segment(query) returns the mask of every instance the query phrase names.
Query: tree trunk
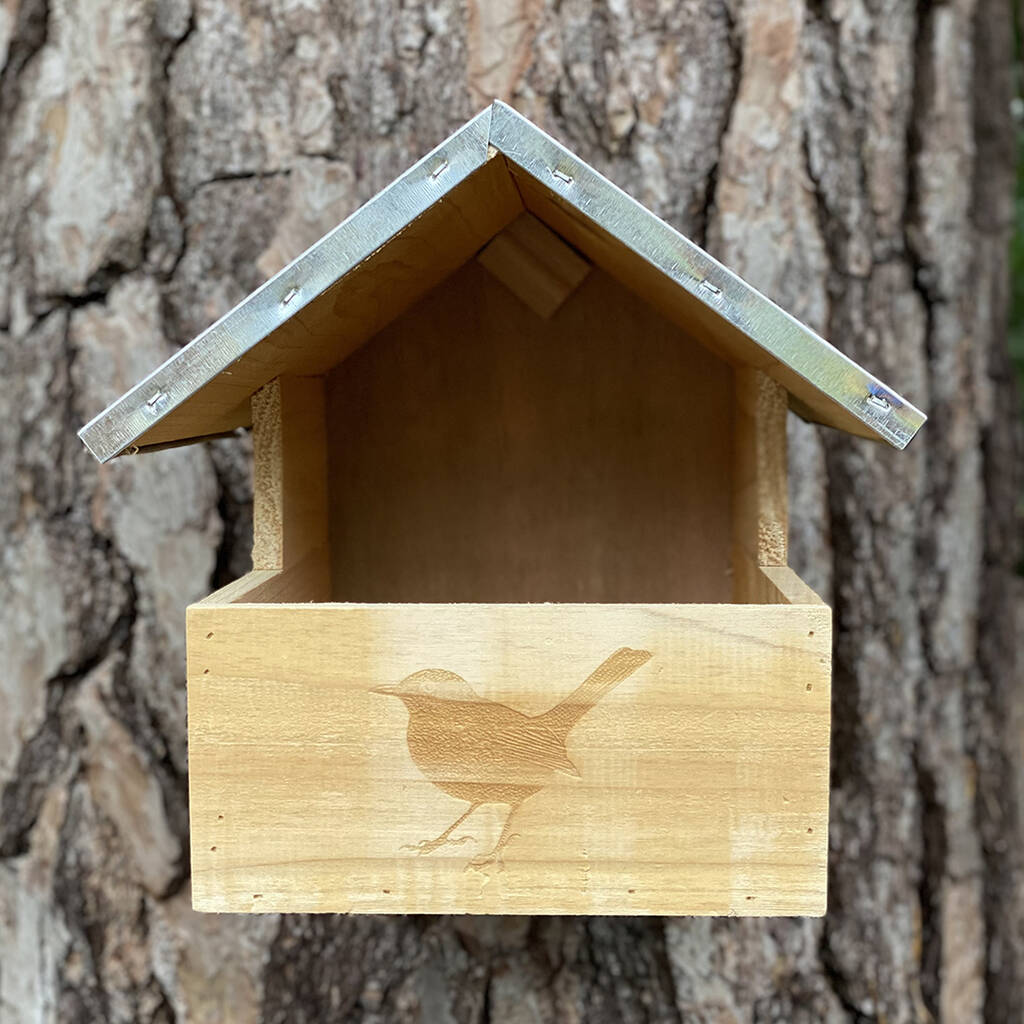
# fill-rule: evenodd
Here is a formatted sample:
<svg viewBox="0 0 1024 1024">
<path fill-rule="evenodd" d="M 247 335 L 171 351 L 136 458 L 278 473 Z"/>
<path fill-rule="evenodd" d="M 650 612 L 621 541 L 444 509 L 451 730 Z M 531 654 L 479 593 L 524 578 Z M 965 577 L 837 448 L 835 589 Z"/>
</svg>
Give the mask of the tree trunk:
<svg viewBox="0 0 1024 1024">
<path fill-rule="evenodd" d="M 1021 702 L 1013 568 L 1020 445 L 1005 336 L 1013 177 L 1011 11 L 1005 0 L 723 0 L 652 4 L 475 0 L 378 6 L 362 0 L 9 0 L 0 6 L 0 757 L 0 1021 L 949 1021 L 1019 1021 L 1024 997 Z M 931 414 L 930 422 L 906 453 L 792 422 L 793 565 L 833 603 L 836 622 L 830 912 L 821 920 L 200 916 L 189 909 L 183 623 L 185 605 L 246 570 L 251 532 L 247 442 L 240 439 L 96 465 L 73 436 L 77 427 L 495 96 L 504 98 Z"/>
</svg>

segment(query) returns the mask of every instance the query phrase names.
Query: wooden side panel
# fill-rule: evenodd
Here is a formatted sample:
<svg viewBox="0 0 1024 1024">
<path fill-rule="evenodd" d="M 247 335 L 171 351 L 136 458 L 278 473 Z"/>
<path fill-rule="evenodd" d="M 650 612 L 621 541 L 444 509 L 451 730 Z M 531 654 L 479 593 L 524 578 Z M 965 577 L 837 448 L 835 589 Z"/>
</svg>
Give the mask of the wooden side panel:
<svg viewBox="0 0 1024 1024">
<path fill-rule="evenodd" d="M 787 441 L 786 432 L 787 394 L 784 388 L 764 373 L 740 366 L 735 373 L 735 406 L 733 472 L 733 549 L 734 595 L 736 601 L 757 600 L 757 566 L 785 566 L 787 562 L 788 532 Z"/>
<path fill-rule="evenodd" d="M 204 606 L 220 606 L 241 603 L 295 603 L 322 600 L 326 584 L 325 555 L 322 549 L 312 551 L 293 565 L 283 569 L 254 570 L 239 579 L 229 583 L 197 603 Z"/>
<path fill-rule="evenodd" d="M 772 599 L 765 603 L 772 603 L 817 605 L 828 608 L 821 597 L 810 587 L 788 566 L 760 566 L 759 573 L 775 591 L 779 596 L 778 600 Z"/>
<path fill-rule="evenodd" d="M 284 566 L 283 508 L 285 499 L 284 490 L 285 465 L 281 405 L 281 381 L 275 378 L 254 394 L 251 401 L 253 425 L 253 549 L 252 556 L 254 570 L 279 570 Z"/>
<path fill-rule="evenodd" d="M 549 321 L 537 316 L 473 260 L 330 375 L 328 410 L 331 468 L 331 537 L 335 599 L 363 601 L 730 601 L 733 370 L 606 275 L 593 270 Z"/>
<path fill-rule="evenodd" d="M 824 606 L 238 605 L 189 609 L 189 731 L 194 905 L 205 911 L 335 911 L 415 913 L 822 914 L 826 904 L 830 618 Z"/>
<path fill-rule="evenodd" d="M 253 500 L 253 570 L 275 570 L 294 566 L 310 558 L 309 600 L 323 600 L 329 596 L 327 504 L 327 460 L 325 410 L 325 383 L 323 377 L 286 377 L 273 380 L 253 396 L 254 495 Z"/>
</svg>

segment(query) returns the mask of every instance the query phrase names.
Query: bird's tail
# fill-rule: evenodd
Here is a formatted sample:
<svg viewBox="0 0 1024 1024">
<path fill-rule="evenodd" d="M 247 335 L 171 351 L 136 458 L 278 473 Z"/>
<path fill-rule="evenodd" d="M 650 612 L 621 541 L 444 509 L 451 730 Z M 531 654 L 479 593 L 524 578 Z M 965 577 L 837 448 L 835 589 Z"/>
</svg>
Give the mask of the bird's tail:
<svg viewBox="0 0 1024 1024">
<path fill-rule="evenodd" d="M 562 728 L 566 733 L 599 701 L 615 686 L 630 676 L 653 656 L 651 652 L 623 647 L 612 654 L 568 697 L 542 717 L 549 724 Z"/>
</svg>

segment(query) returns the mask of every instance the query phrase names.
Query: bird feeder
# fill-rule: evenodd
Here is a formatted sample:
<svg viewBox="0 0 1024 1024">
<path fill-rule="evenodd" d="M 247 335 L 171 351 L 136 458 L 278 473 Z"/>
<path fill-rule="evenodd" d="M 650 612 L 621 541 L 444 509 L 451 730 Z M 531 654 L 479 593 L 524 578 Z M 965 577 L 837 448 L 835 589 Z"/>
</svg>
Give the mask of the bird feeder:
<svg viewBox="0 0 1024 1024">
<path fill-rule="evenodd" d="M 830 711 L 831 610 L 787 565 L 786 412 L 903 448 L 925 419 L 919 411 L 504 104 L 494 103 L 93 420 L 80 435 L 101 462 L 252 427 L 254 454 L 253 571 L 187 609 L 192 901 L 204 911 L 287 911 L 821 915 L 826 905 Z"/>
</svg>

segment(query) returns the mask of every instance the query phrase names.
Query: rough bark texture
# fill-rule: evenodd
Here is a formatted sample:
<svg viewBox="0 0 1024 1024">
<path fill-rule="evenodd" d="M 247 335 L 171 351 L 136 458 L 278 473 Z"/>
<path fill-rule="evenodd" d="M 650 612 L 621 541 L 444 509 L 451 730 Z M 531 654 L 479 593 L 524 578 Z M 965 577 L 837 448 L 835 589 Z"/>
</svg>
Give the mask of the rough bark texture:
<svg viewBox="0 0 1024 1024">
<path fill-rule="evenodd" d="M 1024 996 L 1021 715 L 1012 572 L 1020 448 L 1004 334 L 1012 176 L 1010 10 L 1005 0 L 683 0 L 676 2 L 497 0 L 336 4 L 323 0 L 4 0 L 0 5 L 0 852 L 0 1021 L 949 1021 L 1018 1021 Z M 823 920 L 410 919 L 198 916 L 189 910 L 183 607 L 246 569 L 250 531 L 247 449 L 243 439 L 96 466 L 74 437 L 76 427 L 496 95 L 506 99 L 931 413 L 931 421 L 906 454 L 792 423 L 793 563 L 834 603 L 837 629 L 830 914 Z"/>
</svg>

